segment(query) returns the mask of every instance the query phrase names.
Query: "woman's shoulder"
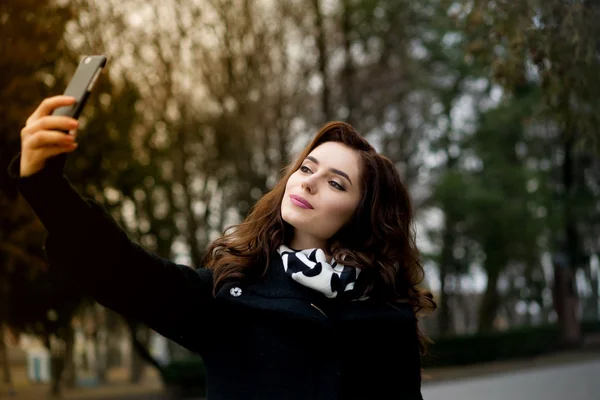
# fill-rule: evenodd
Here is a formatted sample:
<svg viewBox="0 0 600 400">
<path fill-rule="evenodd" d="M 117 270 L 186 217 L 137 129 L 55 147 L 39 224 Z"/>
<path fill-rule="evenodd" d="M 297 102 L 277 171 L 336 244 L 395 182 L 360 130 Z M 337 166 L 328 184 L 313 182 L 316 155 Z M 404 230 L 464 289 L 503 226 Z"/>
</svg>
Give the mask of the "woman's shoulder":
<svg viewBox="0 0 600 400">
<path fill-rule="evenodd" d="M 199 276 L 199 278 L 204 280 L 209 281 L 212 283 L 214 279 L 214 272 L 212 269 L 204 267 L 188 267 L 192 270 L 193 270 L 195 274 Z"/>
</svg>

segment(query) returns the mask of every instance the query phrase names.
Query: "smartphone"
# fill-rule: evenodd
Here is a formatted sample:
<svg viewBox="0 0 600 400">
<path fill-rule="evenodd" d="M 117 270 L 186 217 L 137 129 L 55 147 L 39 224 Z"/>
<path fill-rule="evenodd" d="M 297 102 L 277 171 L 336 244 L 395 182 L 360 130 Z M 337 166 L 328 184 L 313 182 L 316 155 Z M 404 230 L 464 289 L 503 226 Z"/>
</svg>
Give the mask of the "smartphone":
<svg viewBox="0 0 600 400">
<path fill-rule="evenodd" d="M 65 106 L 57 108 L 52 112 L 52 115 L 68 116 L 77 119 L 80 115 L 87 101 L 91 91 L 106 63 L 107 59 L 104 55 L 91 55 L 83 58 L 77 68 L 66 89 L 64 95 L 70 96 L 75 98 L 75 103 L 69 106 Z M 67 154 L 62 153 L 49 159 L 47 162 L 46 168 L 56 171 L 58 173 L 62 173 L 66 162 Z M 68 132 L 63 133 L 68 134 Z"/>
<path fill-rule="evenodd" d="M 85 56 L 79 64 L 63 95 L 74 97 L 76 101 L 73 105 L 61 107 L 54 110 L 52 115 L 68 116 L 77 119 L 82 111 L 86 103 L 90 93 L 100 74 L 106 64 L 107 58 L 102 55 L 93 55 L 89 56 Z"/>
</svg>

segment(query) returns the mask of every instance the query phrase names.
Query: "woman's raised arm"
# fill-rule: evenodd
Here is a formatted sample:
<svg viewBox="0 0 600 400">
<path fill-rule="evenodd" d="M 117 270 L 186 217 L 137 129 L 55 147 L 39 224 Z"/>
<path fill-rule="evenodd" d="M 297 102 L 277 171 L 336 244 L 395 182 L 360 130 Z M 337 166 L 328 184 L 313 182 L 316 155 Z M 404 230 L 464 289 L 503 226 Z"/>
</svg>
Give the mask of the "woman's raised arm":
<svg viewBox="0 0 600 400">
<path fill-rule="evenodd" d="M 54 108 L 69 104 L 69 98 L 62 96 L 45 99 L 29 119 L 21 134 L 22 139 L 21 154 L 10 163 L 9 174 L 14 178 L 21 193 L 49 232 L 45 252 L 53 268 L 63 268 L 69 271 L 75 284 L 80 285 L 101 304 L 126 316 L 139 320 L 163 335 L 193 350 L 200 351 L 202 331 L 211 331 L 198 326 L 198 320 L 206 326 L 214 311 L 212 293 L 212 272 L 206 269 L 193 269 L 156 256 L 129 239 L 127 235 L 98 203 L 81 197 L 59 170 L 44 168 L 51 157 L 74 150 L 73 139 L 63 139 L 69 135 L 59 131 L 68 131 L 76 127 L 76 121 L 67 117 L 48 116 Z"/>
</svg>

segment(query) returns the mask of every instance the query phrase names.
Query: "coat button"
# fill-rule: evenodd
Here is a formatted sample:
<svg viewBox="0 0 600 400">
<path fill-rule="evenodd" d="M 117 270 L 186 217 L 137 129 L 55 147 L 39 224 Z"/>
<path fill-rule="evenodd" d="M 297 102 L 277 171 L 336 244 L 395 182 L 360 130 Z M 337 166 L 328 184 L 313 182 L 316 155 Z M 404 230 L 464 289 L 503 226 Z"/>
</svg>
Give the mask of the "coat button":
<svg viewBox="0 0 600 400">
<path fill-rule="evenodd" d="M 230 294 L 235 297 L 239 297 L 242 293 L 242 289 L 238 287 L 234 287 L 230 289 Z"/>
</svg>

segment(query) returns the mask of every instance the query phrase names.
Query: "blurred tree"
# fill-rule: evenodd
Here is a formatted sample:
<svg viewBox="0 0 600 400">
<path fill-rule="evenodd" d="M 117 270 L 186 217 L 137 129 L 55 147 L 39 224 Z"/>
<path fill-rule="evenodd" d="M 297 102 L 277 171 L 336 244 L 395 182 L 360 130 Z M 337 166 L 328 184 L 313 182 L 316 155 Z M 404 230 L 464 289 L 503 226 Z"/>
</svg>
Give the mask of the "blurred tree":
<svg viewBox="0 0 600 400">
<path fill-rule="evenodd" d="M 7 324 L 22 329 L 32 323 L 41 323 L 41 333 L 46 337 L 52 334 L 59 334 L 60 329 L 68 325 L 70 310 L 75 299 L 60 299 L 66 301 L 50 304 L 43 302 L 36 303 L 33 299 L 19 297 L 27 288 L 32 289 L 43 279 L 50 277 L 44 273 L 45 263 L 40 250 L 43 239 L 43 229 L 14 187 L 7 179 L 6 170 L 11 159 L 17 154 L 20 144 L 20 131 L 27 117 L 44 97 L 52 92 L 52 88 L 61 83 L 61 59 L 67 51 L 62 37 L 67 23 L 72 17 L 71 8 L 49 1 L 9 1 L 2 2 L 0 7 L 0 99 L 3 105 L 0 110 L 0 171 L 0 227 L 0 350 L 4 350 L 4 330 Z M 4 382 L 11 381 L 6 356 L 3 356 Z M 52 306 L 59 317 L 50 321 L 46 313 Z M 45 284 L 51 286 L 56 282 L 50 281 Z M 54 385 L 53 390 L 58 392 L 58 386 Z M 29 310 L 33 306 L 37 311 Z"/>
<path fill-rule="evenodd" d="M 467 32 L 479 32 L 479 37 L 473 40 L 469 48 L 471 53 L 490 62 L 492 75 L 509 90 L 520 87 L 533 75 L 540 85 L 542 97 L 542 107 L 538 116 L 554 122 L 559 130 L 556 140 L 556 151 L 561 153 L 560 168 L 557 172 L 562 179 L 556 187 L 558 204 L 555 210 L 562 214 L 562 228 L 552 238 L 555 270 L 555 307 L 563 333 L 565 343 L 576 344 L 580 342 L 579 323 L 570 317 L 577 315 L 577 296 L 575 276 L 577 270 L 584 269 L 589 260 L 582 252 L 582 235 L 576 193 L 580 191 L 577 183 L 584 172 L 577 168 L 580 146 L 590 143 L 598 150 L 599 138 L 600 79 L 597 73 L 600 61 L 598 57 L 600 34 L 597 22 L 600 12 L 600 5 L 590 1 L 566 2 L 559 0 L 539 2 L 534 0 L 521 2 L 475 0 L 463 2 L 464 8 L 457 11 L 457 15 Z"/>
<path fill-rule="evenodd" d="M 439 8 L 436 14 L 436 23 L 423 40 L 423 45 L 428 52 L 426 68 L 432 80 L 428 83 L 433 95 L 438 101 L 439 114 L 433 118 L 439 119 L 440 133 L 432 142 L 432 151 L 441 152 L 445 161 L 441 166 L 442 188 L 446 184 L 452 185 L 438 193 L 439 207 L 444 213 L 444 223 L 440 234 L 441 248 L 438 258 L 438 264 L 440 284 L 438 321 L 440 333 L 453 334 L 453 325 L 447 284 L 452 276 L 457 281 L 456 277 L 467 272 L 469 265 L 467 257 L 460 258 L 456 256 L 460 232 L 460 222 L 464 220 L 468 208 L 454 196 L 463 194 L 463 188 L 454 186 L 459 183 L 457 172 L 468 129 L 461 127 L 461 122 L 455 120 L 457 103 L 462 95 L 469 80 L 475 79 L 476 70 L 460 56 L 460 49 L 464 39 L 460 34 L 451 30 L 450 21 L 444 8 Z"/>
<path fill-rule="evenodd" d="M 459 302 L 461 289 L 458 285 L 461 276 L 468 275 L 477 252 L 472 250 L 473 244 L 464 237 L 465 222 L 470 210 L 462 199 L 464 192 L 464 181 L 462 166 L 469 150 L 470 142 L 480 109 L 472 104 L 486 104 L 483 100 L 488 98 L 491 85 L 484 77 L 481 66 L 464 58 L 464 45 L 468 38 L 456 28 L 449 14 L 452 3 L 444 1 L 437 1 L 417 9 L 421 24 L 416 28 L 418 33 L 416 41 L 420 53 L 419 84 L 422 94 L 430 99 L 429 109 L 421 122 L 428 132 L 429 150 L 436 159 L 435 165 L 431 168 L 432 187 L 430 196 L 423 205 L 438 207 L 444 215 L 442 226 L 433 228 L 428 235 L 439 248 L 439 253 L 427 256 L 437 264 L 439 275 L 440 287 L 437 299 L 439 306 L 437 315 L 439 334 L 454 334 L 455 324 L 452 304 Z"/>
<path fill-rule="evenodd" d="M 539 1 L 531 0 L 519 2 L 475 0 L 462 2 L 463 9 L 455 8 L 462 27 L 469 32 L 477 33 L 469 47 L 470 53 L 488 62 L 494 77 L 509 90 L 523 83 L 534 74 L 540 85 L 544 107 L 542 111 L 558 123 L 564 133 L 565 139 L 571 136 L 598 145 L 600 136 L 598 129 L 600 101 L 598 97 L 600 90 L 600 79 L 596 72 L 600 63 L 597 56 L 599 51 L 600 29 L 596 23 L 600 14 L 600 5 L 592 1 L 567 2 L 560 0 Z M 526 71 L 527 67 L 536 69 Z"/>
<path fill-rule="evenodd" d="M 519 95 L 505 97 L 500 105 L 488 110 L 482 110 L 474 134 L 464 137 L 459 146 L 455 143 L 455 163 L 452 169 L 444 168 L 433 192 L 433 202 L 445 205 L 445 214 L 454 216 L 453 247 L 445 253 L 443 246 L 441 254 L 456 262 L 459 268 L 451 272 L 459 275 L 468 273 L 473 265 L 480 265 L 488 278 L 479 309 L 478 331 L 488 331 L 494 329 L 496 319 L 505 304 L 512 304 L 511 293 L 501 292 L 499 282 L 510 280 L 512 275 L 525 276 L 528 287 L 519 282 L 520 289 L 527 289 L 528 296 L 517 294 L 522 301 L 542 303 L 541 290 L 532 287 L 540 278 L 540 260 L 542 252 L 538 242 L 548 222 L 544 213 L 540 214 L 547 198 L 537 192 L 538 172 L 527 167 L 527 149 L 535 139 L 529 138 L 525 133 L 527 127 L 526 123 L 538 98 L 537 88 L 533 84 L 529 89 L 523 88 Z"/>
<path fill-rule="evenodd" d="M 328 46 L 328 37 L 326 28 L 325 17 L 322 9 L 323 7 L 320 0 L 310 0 L 310 7 L 314 15 L 314 23 L 315 41 L 317 53 L 317 69 L 321 84 L 320 97 L 321 97 L 320 106 L 323 119 L 323 123 L 333 119 L 333 115 L 331 97 L 331 92 L 329 74 L 329 54 L 330 46 Z M 343 5 L 349 3 L 341 1 Z M 348 19 L 346 18 L 346 24 Z"/>
<path fill-rule="evenodd" d="M 538 217 L 540 205 L 536 200 L 538 194 L 532 189 L 535 182 L 535 172 L 528 170 L 522 148 L 528 148 L 525 120 L 531 115 L 538 96 L 537 88 L 533 85 L 528 88 L 522 88 L 518 96 L 507 98 L 505 102 L 498 107 L 483 114 L 480 126 L 473 138 L 470 147 L 483 166 L 474 175 L 476 181 L 470 182 L 466 197 L 474 203 L 467 202 L 463 205 L 469 210 L 467 222 L 468 230 L 471 239 L 479 243 L 485 255 L 483 266 L 487 276 L 487 282 L 479 314 L 479 331 L 488 331 L 492 329 L 503 301 L 499 288 L 499 280 L 509 268 L 520 268 L 520 276 L 533 266 L 538 266 L 541 252 L 537 243 L 547 220 Z"/>
</svg>

